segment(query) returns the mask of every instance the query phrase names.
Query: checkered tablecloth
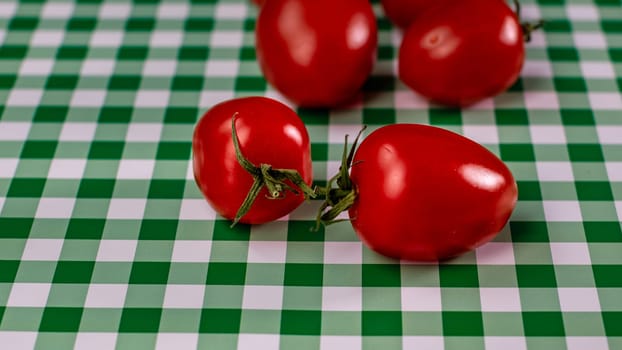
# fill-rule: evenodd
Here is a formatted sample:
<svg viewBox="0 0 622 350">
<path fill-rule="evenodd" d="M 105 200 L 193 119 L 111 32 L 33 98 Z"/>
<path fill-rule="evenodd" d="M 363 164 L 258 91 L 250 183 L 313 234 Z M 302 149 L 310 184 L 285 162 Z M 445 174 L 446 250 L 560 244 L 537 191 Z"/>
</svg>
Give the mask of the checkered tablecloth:
<svg viewBox="0 0 622 350">
<path fill-rule="evenodd" d="M 461 111 L 437 107 L 416 96 L 394 77 L 399 33 L 380 17 L 378 63 L 360 102 L 344 110 L 297 110 L 306 123 L 312 140 L 314 175 L 319 185 L 338 170 L 344 134 L 355 134 L 364 123 L 372 129 L 394 122 L 426 123 L 454 130 L 483 144 L 506 161 L 518 181 L 520 198 L 510 223 L 494 241 L 467 255 L 440 265 L 401 263 L 378 256 L 362 246 L 347 222 L 309 233 L 320 201 L 306 203 L 285 219 L 261 226 L 238 225 L 234 230 L 208 207 L 193 181 L 191 165 L 191 136 L 197 118 L 213 104 L 235 96 L 262 95 L 282 99 L 263 79 L 255 59 L 253 30 L 258 9 L 245 0 L 160 1 L 98 0 L 78 1 L 0 0 L 0 349 L 244 349 L 533 349 L 622 349 L 622 9 L 620 0 L 524 0 L 523 13 L 527 19 L 546 18 L 546 29 L 534 35 L 520 80 L 507 93 Z"/>
</svg>

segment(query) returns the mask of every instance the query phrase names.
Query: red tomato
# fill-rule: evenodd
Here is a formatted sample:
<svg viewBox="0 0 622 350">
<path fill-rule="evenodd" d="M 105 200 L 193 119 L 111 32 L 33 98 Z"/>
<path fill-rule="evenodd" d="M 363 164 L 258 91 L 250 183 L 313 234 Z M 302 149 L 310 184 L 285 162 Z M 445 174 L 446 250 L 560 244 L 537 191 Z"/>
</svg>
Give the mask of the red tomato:
<svg viewBox="0 0 622 350">
<path fill-rule="evenodd" d="M 381 0 L 381 4 L 386 17 L 393 23 L 399 27 L 405 29 L 424 12 L 433 7 L 437 6 L 443 2 L 442 0 Z"/>
<path fill-rule="evenodd" d="M 525 57 L 522 29 L 517 17 L 503 0 L 460 0 L 431 10 L 412 24 L 404 35 L 399 54 L 399 77 L 410 88 L 433 101 L 448 105 L 459 106 L 466 106 L 503 92 L 515 82 L 521 71 Z"/>
<path fill-rule="evenodd" d="M 270 0 L 262 6 L 256 25 L 256 49 L 258 62 L 266 80 L 285 96 L 298 105 L 310 107 L 333 107 L 344 103 L 355 96 L 371 72 L 375 61 L 377 45 L 377 30 L 375 16 L 368 0 Z"/>
<path fill-rule="evenodd" d="M 214 106 L 205 113 L 196 126 L 193 138 L 193 163 L 196 182 L 207 200 L 218 213 L 228 219 L 234 219 L 253 183 L 253 177 L 242 167 L 237 159 L 232 134 L 232 117 L 236 115 L 235 126 L 242 155 L 254 165 L 269 164 L 275 169 L 295 169 L 307 185 L 312 183 L 312 163 L 310 153 L 310 140 L 304 124 L 295 112 L 278 101 L 263 97 L 248 97 L 225 101 Z M 275 220 L 289 213 L 303 202 L 304 196 L 300 194 L 286 193 L 281 199 L 270 199 L 267 190 L 263 188 L 248 212 L 240 219 L 242 223 L 257 224 Z"/>
<path fill-rule="evenodd" d="M 253 3 L 258 6 L 262 6 L 263 4 L 266 0 L 252 0 Z"/>
<path fill-rule="evenodd" d="M 378 253 L 398 259 L 422 261 L 437 261 L 454 257 L 471 250 L 490 240 L 497 235 L 509 219 L 517 200 L 517 185 L 510 171 L 498 157 L 479 144 L 459 135 L 441 128 L 412 124 L 395 124 L 379 128 L 368 136 L 357 149 L 351 162 L 350 179 L 355 198 L 348 212 L 352 226 L 365 244 Z"/>
</svg>

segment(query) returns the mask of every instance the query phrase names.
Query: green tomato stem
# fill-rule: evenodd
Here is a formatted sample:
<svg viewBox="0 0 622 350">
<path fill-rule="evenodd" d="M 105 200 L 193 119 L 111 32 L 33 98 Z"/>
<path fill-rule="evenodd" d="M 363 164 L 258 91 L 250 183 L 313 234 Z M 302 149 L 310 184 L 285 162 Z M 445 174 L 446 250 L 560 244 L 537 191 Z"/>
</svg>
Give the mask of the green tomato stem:
<svg viewBox="0 0 622 350">
<path fill-rule="evenodd" d="M 316 190 L 310 187 L 296 170 L 292 169 L 275 169 L 269 164 L 261 164 L 258 167 L 248 160 L 242 153 L 235 125 L 235 123 L 238 113 L 235 113 L 232 117 L 231 126 L 232 134 L 232 138 L 238 163 L 253 177 L 253 183 L 240 207 L 237 212 L 235 217 L 232 222 L 231 227 L 235 226 L 248 212 L 255 201 L 261 190 L 265 187 L 268 192 L 267 198 L 272 199 L 281 199 L 285 197 L 285 192 L 288 191 L 298 195 L 302 192 L 305 199 L 317 197 Z M 287 180 L 294 184 L 296 187 L 290 185 L 285 181 Z"/>
<path fill-rule="evenodd" d="M 345 136 L 344 149 L 342 155 L 342 162 L 338 173 L 329 180 L 326 187 L 318 187 L 315 192 L 324 197 L 324 201 L 318 211 L 316 218 L 316 231 L 322 224 L 326 226 L 337 222 L 344 221 L 336 219 L 340 213 L 347 210 L 353 205 L 357 198 L 356 191 L 350 177 L 349 173 L 353 160 L 355 151 L 360 138 L 367 126 L 363 126 L 354 141 L 352 146 L 348 151 L 348 135 Z M 336 182 L 337 187 L 333 187 Z"/>
</svg>

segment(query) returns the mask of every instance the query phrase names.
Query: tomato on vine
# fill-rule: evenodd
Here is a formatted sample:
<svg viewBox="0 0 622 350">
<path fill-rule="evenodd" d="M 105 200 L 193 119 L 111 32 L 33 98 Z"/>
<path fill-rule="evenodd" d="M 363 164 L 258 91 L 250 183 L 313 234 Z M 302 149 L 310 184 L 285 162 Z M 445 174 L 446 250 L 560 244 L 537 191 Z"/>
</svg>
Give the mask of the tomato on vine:
<svg viewBox="0 0 622 350">
<path fill-rule="evenodd" d="M 327 197 L 318 214 L 318 221 L 329 225 L 343 211 L 347 211 L 354 230 L 366 245 L 380 254 L 399 259 L 421 261 L 437 261 L 452 258 L 474 249 L 494 238 L 508 221 L 517 201 L 517 186 L 512 174 L 505 164 L 491 152 L 482 146 L 460 135 L 441 128 L 414 124 L 395 124 L 382 127 L 368 135 L 356 149 L 357 139 L 348 155 L 345 148 L 340 173 L 328 182 L 328 186 L 320 192 Z"/>
<path fill-rule="evenodd" d="M 301 204 L 306 197 L 312 197 L 316 194 L 310 187 L 312 180 L 312 166 L 309 137 L 303 122 L 293 110 L 278 101 L 263 97 L 243 97 L 222 102 L 214 106 L 205 113 L 195 127 L 192 146 L 193 154 L 193 169 L 196 182 L 200 190 L 216 212 L 235 223 L 259 224 L 275 220 L 289 213 Z"/>
</svg>

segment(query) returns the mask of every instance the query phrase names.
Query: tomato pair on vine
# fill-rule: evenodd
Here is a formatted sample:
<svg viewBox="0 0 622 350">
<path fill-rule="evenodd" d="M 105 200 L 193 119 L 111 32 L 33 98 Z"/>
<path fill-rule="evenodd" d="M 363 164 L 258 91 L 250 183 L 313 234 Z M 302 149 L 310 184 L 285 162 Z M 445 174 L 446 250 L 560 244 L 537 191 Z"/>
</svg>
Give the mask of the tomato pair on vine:
<svg viewBox="0 0 622 350">
<path fill-rule="evenodd" d="M 313 188 L 309 137 L 303 123 L 294 111 L 277 101 L 262 97 L 248 97 L 223 102 L 210 109 L 197 124 L 193 139 L 193 163 L 196 182 L 208 201 L 218 213 L 234 222 L 257 224 L 275 220 L 291 212 L 307 198 L 324 198 L 317 221 L 328 225 L 343 211 L 348 211 L 352 226 L 365 244 L 383 255 L 405 260 L 444 260 L 464 253 L 492 239 L 506 225 L 517 199 L 517 188 L 512 174 L 502 161 L 484 147 L 455 133 L 436 127 L 412 124 L 396 124 L 382 127 L 369 134 L 356 149 L 358 137 L 351 150 L 347 152 L 347 138 L 339 174 L 329 181 L 327 188 Z"/>
</svg>

